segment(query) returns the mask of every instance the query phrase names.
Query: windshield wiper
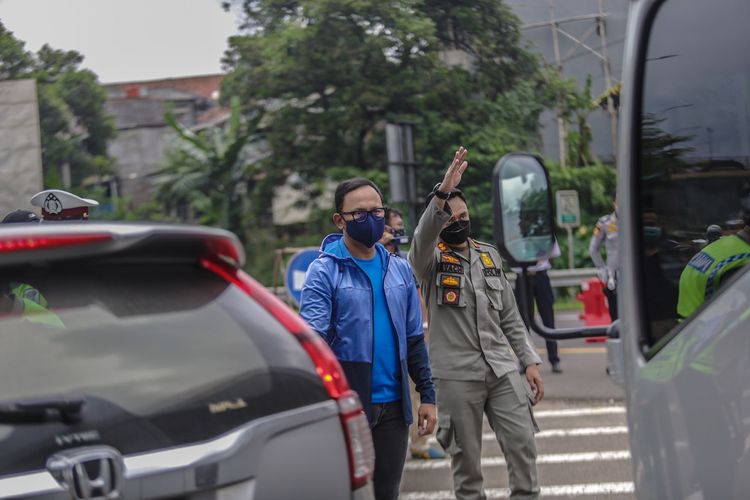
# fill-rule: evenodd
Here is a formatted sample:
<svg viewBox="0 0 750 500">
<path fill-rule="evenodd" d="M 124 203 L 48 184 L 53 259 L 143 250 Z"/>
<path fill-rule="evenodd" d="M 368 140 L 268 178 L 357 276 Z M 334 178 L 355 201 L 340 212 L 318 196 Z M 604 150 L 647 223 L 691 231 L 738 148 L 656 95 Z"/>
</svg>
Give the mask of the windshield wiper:
<svg viewBox="0 0 750 500">
<path fill-rule="evenodd" d="M 59 420 L 67 424 L 80 422 L 82 409 L 86 401 L 85 397 L 76 395 L 61 395 L 59 396 L 46 396 L 10 401 L 0 402 L 0 422 L 43 422 Z"/>
</svg>

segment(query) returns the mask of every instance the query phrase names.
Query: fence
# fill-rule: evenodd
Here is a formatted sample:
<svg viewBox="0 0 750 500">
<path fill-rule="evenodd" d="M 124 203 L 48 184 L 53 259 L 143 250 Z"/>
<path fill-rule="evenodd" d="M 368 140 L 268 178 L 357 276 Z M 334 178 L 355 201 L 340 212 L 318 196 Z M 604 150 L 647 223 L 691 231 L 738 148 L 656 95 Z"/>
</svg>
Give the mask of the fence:
<svg viewBox="0 0 750 500">
<path fill-rule="evenodd" d="M 578 269 L 564 269 L 550 270 L 548 273 L 553 288 L 580 286 L 581 283 L 593 277 L 597 277 L 597 272 L 596 268 L 580 268 Z M 268 287 L 272 291 L 283 300 L 288 302 L 288 295 L 284 286 Z M 510 271 L 506 276 L 511 283 L 515 286 L 516 274 Z"/>
</svg>

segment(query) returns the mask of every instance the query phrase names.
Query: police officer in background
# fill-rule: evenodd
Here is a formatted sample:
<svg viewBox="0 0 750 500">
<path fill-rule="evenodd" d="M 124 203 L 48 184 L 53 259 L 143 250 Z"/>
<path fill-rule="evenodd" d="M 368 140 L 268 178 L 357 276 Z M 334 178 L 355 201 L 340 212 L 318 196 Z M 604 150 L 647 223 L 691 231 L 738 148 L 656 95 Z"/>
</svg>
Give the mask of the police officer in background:
<svg viewBox="0 0 750 500">
<path fill-rule="evenodd" d="M 750 185 L 744 185 L 740 197 L 744 227 L 735 234 L 722 237 L 705 246 L 701 251 L 694 255 L 682 272 L 679 283 L 679 294 L 677 306 L 677 312 L 680 318 L 686 318 L 696 311 L 703 303 L 711 298 L 723 283 L 742 267 L 750 262 Z"/>
<path fill-rule="evenodd" d="M 48 189 L 40 192 L 33 196 L 30 201 L 31 205 L 41 208 L 42 218 L 44 221 L 83 220 L 88 220 L 89 212 L 89 208 L 100 205 L 97 201 L 92 199 L 82 198 L 66 191 L 55 189 Z"/>
<path fill-rule="evenodd" d="M 606 296 L 611 320 L 615 321 L 618 317 L 616 288 L 618 267 L 618 254 L 617 201 L 616 196 L 613 201 L 614 211 L 599 218 L 595 227 L 589 248 L 589 254 L 598 271 L 598 275 L 604 286 L 604 292 Z M 602 244 L 604 244 L 607 256 L 606 265 L 601 255 Z"/>
<path fill-rule="evenodd" d="M 428 312 L 430 328 L 430 356 L 436 388 L 439 413 L 437 439 L 451 457 L 455 496 L 460 500 L 485 499 L 481 463 L 482 425 L 485 413 L 503 450 L 508 464 L 509 484 L 512 499 L 537 499 L 539 494 L 536 465 L 535 424 L 531 406 L 542 399 L 544 392 L 538 365 L 542 362 L 529 341 L 527 332 L 515 302 L 512 288 L 502 272 L 500 255 L 492 245 L 471 239 L 469 211 L 464 194 L 457 187 L 468 164 L 465 160 L 467 152 L 462 146 L 457 152 L 442 181 L 432 192 L 414 235 L 409 260 L 419 281 Z M 519 360 L 523 367 L 531 390 L 518 372 Z"/>
<path fill-rule="evenodd" d="M 11 281 L 0 281 L 0 313 L 16 313 L 22 316 L 28 321 L 57 328 L 65 327 L 59 316 L 49 310 L 47 299 L 33 286 L 27 283 Z M 40 222 L 39 217 L 33 212 L 25 210 L 16 210 L 6 215 L 2 220 L 2 224 L 23 224 L 28 223 L 35 224 Z"/>
<path fill-rule="evenodd" d="M 534 265 L 527 268 L 531 290 L 531 298 L 535 303 L 543 324 L 549 328 L 555 328 L 554 315 L 554 292 L 547 271 L 551 269 L 553 259 L 561 255 L 561 251 L 556 239 L 549 259 L 540 260 Z M 558 351 L 557 341 L 545 339 L 548 360 L 550 363 L 552 372 L 558 374 L 562 373 Z M 511 270 L 516 273 L 515 290 L 516 302 L 521 303 L 521 294 L 525 294 L 524 282 L 521 275 L 522 268 L 512 266 Z"/>
</svg>

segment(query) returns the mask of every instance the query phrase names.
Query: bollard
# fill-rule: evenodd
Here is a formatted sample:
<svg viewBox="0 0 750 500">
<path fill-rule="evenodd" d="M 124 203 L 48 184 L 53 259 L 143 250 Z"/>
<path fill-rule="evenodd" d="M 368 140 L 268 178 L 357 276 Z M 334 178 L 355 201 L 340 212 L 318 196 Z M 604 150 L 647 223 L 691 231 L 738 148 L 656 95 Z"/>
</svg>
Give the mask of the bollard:
<svg viewBox="0 0 750 500">
<path fill-rule="evenodd" d="M 603 285 L 600 280 L 593 278 L 585 281 L 581 285 L 582 291 L 576 295 L 576 299 L 583 303 L 584 311 L 578 316 L 588 326 L 598 326 L 611 324 L 611 320 L 606 302 L 606 298 L 603 292 Z M 586 342 L 602 342 L 606 341 L 606 337 L 591 337 L 586 339 Z"/>
</svg>

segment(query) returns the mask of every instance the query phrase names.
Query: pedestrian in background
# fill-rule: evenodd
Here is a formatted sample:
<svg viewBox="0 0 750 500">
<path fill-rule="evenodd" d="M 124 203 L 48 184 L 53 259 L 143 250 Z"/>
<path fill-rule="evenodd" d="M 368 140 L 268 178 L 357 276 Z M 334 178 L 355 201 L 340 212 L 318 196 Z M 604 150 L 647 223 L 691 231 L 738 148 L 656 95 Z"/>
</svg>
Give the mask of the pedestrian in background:
<svg viewBox="0 0 750 500">
<path fill-rule="evenodd" d="M 459 148 L 442 181 L 428 197 L 426 209 L 418 224 L 409 254 L 409 260 L 419 281 L 428 311 L 431 337 L 430 351 L 437 392 L 439 415 L 437 439 L 451 458 L 455 496 L 460 500 L 485 499 L 481 462 L 483 416 L 486 415 L 506 458 L 512 499 L 537 499 L 539 494 L 534 433 L 537 429 L 531 406 L 543 399 L 544 389 L 538 366 L 541 361 L 530 342 L 510 285 L 503 273 L 500 255 L 493 246 L 470 238 L 471 227 L 468 207 L 464 194 L 457 189 L 467 165 L 465 148 Z M 519 359 L 524 371 L 529 387 L 518 372 Z"/>
<path fill-rule="evenodd" d="M 400 250 L 400 246 L 408 244 L 409 239 L 405 231 L 405 227 L 403 219 L 403 215 L 399 210 L 392 208 L 386 208 L 385 223 L 385 229 L 382 237 L 380 241 L 390 253 L 394 254 L 401 257 L 405 257 Z"/>
<path fill-rule="evenodd" d="M 374 478 L 375 497 L 379 500 L 397 499 L 408 443 L 408 429 L 413 420 L 409 392 L 409 375 L 414 380 L 421 402 L 416 416 L 421 436 L 432 433 L 436 422 L 435 392 L 423 332 L 423 319 L 413 274 L 406 260 L 392 255 L 378 241 L 383 235 L 385 223 L 385 209 L 380 189 L 370 180 L 359 178 L 343 182 L 336 189 L 333 222 L 344 233 L 328 235 L 322 242 L 319 257 L 310 265 L 301 296 L 300 315 L 329 345 L 341 364 L 349 383 L 358 394 L 369 419 L 376 456 Z"/>
<path fill-rule="evenodd" d="M 618 276 L 618 248 L 617 201 L 616 196 L 613 201 L 614 212 L 598 218 L 589 247 L 589 254 L 598 272 L 598 277 L 603 284 L 603 288 L 608 304 L 609 312 L 612 322 L 618 318 L 616 289 Z M 603 245 L 606 251 L 606 264 L 602 257 L 601 251 Z"/>
<path fill-rule="evenodd" d="M 408 243 L 409 239 L 405 232 L 405 227 L 402 212 L 388 207 L 385 218 L 385 231 L 380 241 L 389 252 L 399 257 L 405 257 L 400 250 L 400 246 Z M 430 435 L 421 435 L 418 423 L 414 422 L 410 427 L 409 436 L 409 452 L 414 459 L 440 459 L 445 458 L 445 453 L 441 450 L 428 444 Z M 412 405 L 412 414 L 418 414 L 419 395 L 416 391 L 416 385 L 410 381 L 410 394 Z M 429 334 L 426 310 L 423 299 L 420 294 L 420 306 L 422 311 L 425 342 L 429 345 Z"/>
<path fill-rule="evenodd" d="M 547 271 L 552 268 L 552 261 L 561 255 L 561 251 L 556 239 L 549 258 L 541 260 L 534 265 L 527 268 L 531 290 L 530 297 L 525 289 L 520 267 L 511 267 L 517 276 L 515 283 L 515 295 L 517 304 L 524 304 L 526 300 L 521 300 L 522 296 L 530 298 L 535 303 L 543 324 L 549 328 L 555 328 L 554 313 L 554 292 Z M 562 373 L 558 349 L 557 341 L 545 339 L 548 360 L 553 373 Z M 530 327 L 527 322 L 526 327 Z"/>
</svg>

